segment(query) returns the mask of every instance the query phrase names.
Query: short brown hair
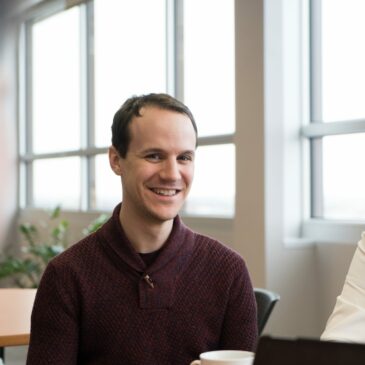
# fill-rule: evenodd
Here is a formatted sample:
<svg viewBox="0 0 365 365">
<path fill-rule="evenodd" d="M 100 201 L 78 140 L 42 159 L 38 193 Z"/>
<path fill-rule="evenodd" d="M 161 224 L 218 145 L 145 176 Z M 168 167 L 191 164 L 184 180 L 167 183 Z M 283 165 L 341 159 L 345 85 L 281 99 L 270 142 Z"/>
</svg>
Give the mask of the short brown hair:
<svg viewBox="0 0 365 365">
<path fill-rule="evenodd" d="M 194 129 L 197 137 L 197 127 L 193 115 L 187 106 L 175 98 L 167 94 L 159 93 L 153 93 L 139 96 L 134 96 L 126 100 L 119 110 L 114 115 L 112 127 L 112 144 L 116 149 L 122 158 L 125 158 L 127 154 L 131 138 L 130 136 L 129 125 L 133 118 L 134 117 L 141 116 L 140 111 L 143 107 L 150 106 L 154 106 L 162 109 L 174 111 L 188 116 L 192 123 Z"/>
</svg>

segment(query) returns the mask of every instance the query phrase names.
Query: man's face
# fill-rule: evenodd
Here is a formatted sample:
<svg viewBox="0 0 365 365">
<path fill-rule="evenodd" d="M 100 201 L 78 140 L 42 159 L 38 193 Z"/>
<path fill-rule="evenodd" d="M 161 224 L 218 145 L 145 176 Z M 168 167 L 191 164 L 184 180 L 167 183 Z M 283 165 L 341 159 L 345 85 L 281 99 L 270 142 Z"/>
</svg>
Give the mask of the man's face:
<svg viewBox="0 0 365 365">
<path fill-rule="evenodd" d="M 155 222 L 162 222 L 173 219 L 177 215 L 185 200 L 190 189 L 193 178 L 196 141 L 196 135 L 191 121 L 186 115 L 175 112 L 154 107 L 145 107 L 140 111 L 141 117 L 134 117 L 129 127 L 131 140 L 127 154 L 125 158 L 120 158 L 112 146 L 110 152 L 110 160 L 112 168 L 116 174 L 122 176 L 123 194 L 123 209 L 131 214 L 135 214 L 146 221 Z"/>
</svg>

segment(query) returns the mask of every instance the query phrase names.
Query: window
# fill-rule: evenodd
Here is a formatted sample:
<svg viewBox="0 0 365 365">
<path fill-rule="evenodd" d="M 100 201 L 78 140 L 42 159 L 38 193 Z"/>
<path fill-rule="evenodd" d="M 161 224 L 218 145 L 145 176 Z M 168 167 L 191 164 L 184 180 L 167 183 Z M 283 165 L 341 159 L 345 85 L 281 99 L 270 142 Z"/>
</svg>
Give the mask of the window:
<svg viewBox="0 0 365 365">
<path fill-rule="evenodd" d="M 361 0 L 316 0 L 311 2 L 312 31 L 311 42 L 311 84 L 311 123 L 303 129 L 303 135 L 310 140 L 311 147 L 312 177 L 312 217 L 328 219 L 365 219 L 365 193 L 363 188 L 365 184 L 365 174 L 362 168 L 365 142 L 365 104 L 363 100 L 365 93 L 365 52 L 362 42 L 365 26 L 362 17 L 365 11 L 365 3 Z"/>
<path fill-rule="evenodd" d="M 26 34 L 29 49 L 24 60 L 31 60 L 26 65 L 26 74 L 27 79 L 26 88 L 24 122 L 26 127 L 19 130 L 23 132 L 21 148 L 22 175 L 24 203 L 30 206 L 55 206 L 61 202 L 66 209 L 81 209 L 81 176 L 82 164 L 79 153 L 82 141 L 81 134 L 81 69 L 80 46 L 81 39 L 80 27 L 81 16 L 80 7 L 75 7 L 27 25 Z"/>
<path fill-rule="evenodd" d="M 234 213 L 235 185 L 235 146 L 233 140 L 235 130 L 234 41 L 234 0 L 113 0 L 107 1 L 95 0 L 86 2 L 80 1 L 70 9 L 63 9 L 63 1 L 46 4 L 39 14 L 24 24 L 21 44 L 22 88 L 20 154 L 22 182 L 20 194 L 23 206 L 36 207 L 52 207 L 61 202 L 63 208 L 75 210 L 111 210 L 121 199 L 120 181 L 109 168 L 106 152 L 111 140 L 110 129 L 114 113 L 130 95 L 154 92 L 168 92 L 187 104 L 197 120 L 199 135 L 195 181 L 184 210 L 186 214 L 232 217 Z"/>
<path fill-rule="evenodd" d="M 95 142 L 97 146 L 104 147 L 110 143 L 110 126 L 115 112 L 128 97 L 135 94 L 154 92 L 167 92 L 166 70 L 167 52 L 166 5 L 164 0 L 110 0 L 106 3 L 102 0 L 94 0 L 94 8 L 95 66 Z"/>
<path fill-rule="evenodd" d="M 200 139 L 200 146 L 197 153 L 196 170 L 195 180 L 185 208 L 186 212 L 190 214 L 233 216 L 235 181 L 235 152 L 232 136 L 235 130 L 235 119 L 234 54 L 234 1 L 216 0 L 184 0 L 184 31 L 183 35 L 184 43 L 184 79 L 183 83 L 184 91 L 183 98 L 193 112 L 197 122 Z M 202 27 L 202 19 L 205 19 Z M 219 27 L 215 26 L 219 21 Z"/>
</svg>

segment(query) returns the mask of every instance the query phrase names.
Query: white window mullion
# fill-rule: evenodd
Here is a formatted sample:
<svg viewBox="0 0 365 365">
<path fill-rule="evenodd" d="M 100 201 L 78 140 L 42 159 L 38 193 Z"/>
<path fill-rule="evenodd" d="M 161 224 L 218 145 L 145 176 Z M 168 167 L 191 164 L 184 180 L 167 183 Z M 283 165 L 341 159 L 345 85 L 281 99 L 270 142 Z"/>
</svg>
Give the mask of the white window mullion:
<svg viewBox="0 0 365 365">
<path fill-rule="evenodd" d="M 94 19 L 93 6 L 93 2 L 89 2 L 80 5 L 81 13 L 80 31 L 81 33 L 80 41 L 81 63 L 81 98 L 82 102 L 81 111 L 81 147 L 87 150 L 94 148 L 95 144 L 95 130 L 94 105 L 94 63 L 93 40 Z M 88 210 L 93 207 L 93 198 L 95 187 L 95 176 L 94 161 L 92 156 L 88 154 L 81 159 L 81 209 Z"/>
<path fill-rule="evenodd" d="M 215 145 L 228 144 L 234 143 L 235 137 L 234 139 L 235 135 L 233 134 L 229 134 L 225 135 L 219 135 L 211 136 L 199 137 L 198 140 L 198 145 L 201 146 Z"/>
<path fill-rule="evenodd" d="M 25 153 L 29 154 L 33 153 L 33 108 L 32 91 L 33 87 L 32 68 L 32 37 L 31 26 L 27 22 L 25 30 L 25 99 L 25 103 L 24 107 L 25 113 L 25 118 L 26 118 L 24 131 L 25 133 Z M 26 206 L 34 206 L 33 181 L 33 161 L 29 161 L 25 163 L 25 200 Z"/>
<path fill-rule="evenodd" d="M 311 175 L 310 179 L 311 193 L 311 200 L 310 205 L 311 213 L 311 217 L 323 217 L 323 197 L 324 199 L 323 190 L 323 169 L 322 146 L 322 138 L 311 140 L 311 146 L 310 150 L 311 158 Z"/>
<path fill-rule="evenodd" d="M 321 10 L 322 6 L 321 1 L 316 1 L 310 0 L 310 19 L 311 23 L 310 30 L 310 107 L 310 123 L 305 125 L 301 131 L 302 136 L 308 138 L 315 137 L 314 130 L 318 130 L 323 127 L 322 118 L 322 63 L 322 37 Z M 310 147 L 309 151 L 310 155 L 310 213 L 311 217 L 318 217 L 323 215 L 323 170 L 322 147 L 322 138 L 310 140 Z"/>
<path fill-rule="evenodd" d="M 312 123 L 322 120 L 322 100 L 323 96 L 322 91 L 322 67 L 323 63 L 322 56 L 322 35 L 321 12 L 322 6 L 321 1 L 316 1 L 310 0 L 310 23 L 311 21 L 310 30 L 310 68 L 311 88 L 310 92 L 311 108 L 310 118 Z"/>
<path fill-rule="evenodd" d="M 175 80 L 174 95 L 178 100 L 184 101 L 184 0 L 174 0 L 175 5 L 174 18 L 175 35 L 174 37 L 175 49 L 174 47 L 175 59 Z"/>
<path fill-rule="evenodd" d="M 176 63 L 175 62 L 176 58 L 175 49 L 175 37 L 176 33 L 175 28 L 176 0 L 166 0 L 166 44 L 167 48 L 166 57 L 166 79 L 167 83 L 166 88 L 167 93 L 171 95 L 175 95 L 175 76 L 176 72 L 175 67 Z"/>
<path fill-rule="evenodd" d="M 365 133 L 365 120 L 348 120 L 346 121 L 341 121 L 322 123 L 311 123 L 305 126 L 301 129 L 301 133 L 303 137 L 310 138 L 315 138 L 324 136 L 329 135 L 348 134 L 355 133 Z"/>
</svg>

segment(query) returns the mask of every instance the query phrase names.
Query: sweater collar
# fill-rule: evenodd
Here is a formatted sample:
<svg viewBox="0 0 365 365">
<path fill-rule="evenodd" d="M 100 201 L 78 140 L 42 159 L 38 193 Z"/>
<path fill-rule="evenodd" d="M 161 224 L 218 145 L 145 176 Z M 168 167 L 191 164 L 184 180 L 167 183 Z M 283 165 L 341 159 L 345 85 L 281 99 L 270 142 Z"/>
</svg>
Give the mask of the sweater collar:
<svg viewBox="0 0 365 365">
<path fill-rule="evenodd" d="M 119 214 L 121 207 L 121 202 L 115 208 L 111 217 L 103 226 L 99 231 L 108 245 L 120 259 L 124 261 L 130 268 L 139 272 L 145 272 L 147 268 L 145 264 L 128 239 L 120 223 Z M 176 216 L 174 220 L 172 230 L 167 240 L 161 249 L 161 251 L 156 259 L 148 269 L 148 272 L 152 274 L 158 271 L 170 263 L 170 261 L 175 260 L 180 256 L 185 256 L 192 251 L 194 240 L 194 234 L 189 228 L 184 225 L 179 216 Z"/>
<path fill-rule="evenodd" d="M 169 237 L 155 261 L 148 268 L 127 238 L 119 220 L 119 214 L 121 203 L 114 210 L 113 215 L 97 233 L 102 237 L 101 242 L 108 251 L 112 251 L 114 259 L 125 264 L 121 267 L 127 267 L 138 279 L 139 307 L 143 309 L 163 309 L 170 308 L 173 304 L 175 296 L 175 288 L 178 281 L 188 267 L 193 250 L 195 239 L 195 234 L 183 224 L 179 216 L 174 219 L 173 227 Z"/>
</svg>

